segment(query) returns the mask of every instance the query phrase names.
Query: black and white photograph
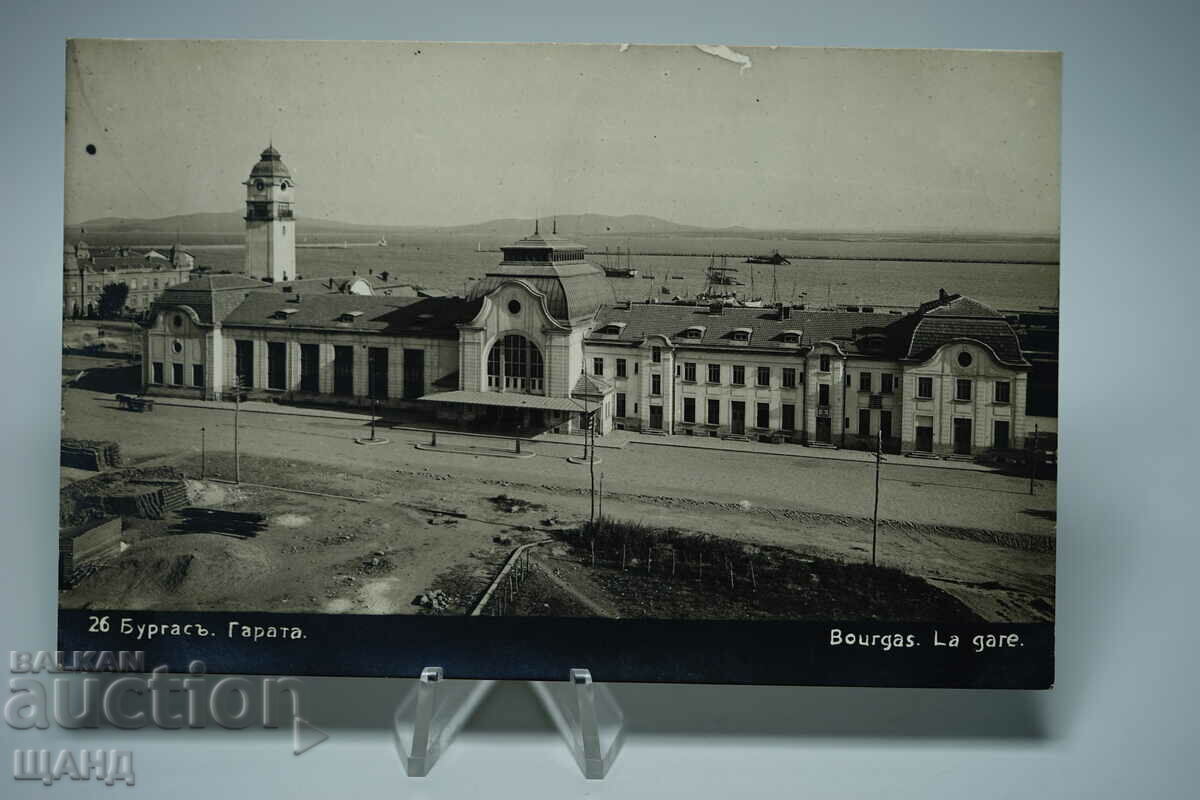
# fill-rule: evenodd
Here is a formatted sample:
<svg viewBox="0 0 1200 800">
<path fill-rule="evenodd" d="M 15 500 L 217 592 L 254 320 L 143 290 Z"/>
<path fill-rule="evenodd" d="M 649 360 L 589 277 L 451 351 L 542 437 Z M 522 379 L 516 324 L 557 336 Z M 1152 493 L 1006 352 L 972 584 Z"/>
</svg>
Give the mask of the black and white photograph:
<svg viewBox="0 0 1200 800">
<path fill-rule="evenodd" d="M 1057 508 L 1061 61 L 1059 53 L 766 47 L 376 42 L 73 40 L 68 45 L 63 249 L 59 609 L 73 619 L 215 620 L 206 641 L 170 640 L 219 668 L 252 672 L 272 652 L 303 674 L 386 675 L 381 659 L 346 657 L 384 637 L 413 664 L 454 657 L 472 677 L 560 676 L 584 650 L 538 659 L 579 640 L 612 668 L 599 679 L 1046 688 L 1052 682 Z M 894 674 L 892 665 L 920 655 L 919 665 Z"/>
</svg>

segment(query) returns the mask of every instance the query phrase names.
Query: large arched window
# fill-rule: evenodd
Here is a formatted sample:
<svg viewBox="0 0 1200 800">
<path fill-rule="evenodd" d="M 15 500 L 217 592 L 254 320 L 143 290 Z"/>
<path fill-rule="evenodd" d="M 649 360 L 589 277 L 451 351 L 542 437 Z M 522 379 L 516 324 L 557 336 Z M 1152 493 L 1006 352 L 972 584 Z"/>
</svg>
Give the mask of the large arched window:
<svg viewBox="0 0 1200 800">
<path fill-rule="evenodd" d="M 542 356 L 537 346 L 520 334 L 507 334 L 492 345 L 487 358 L 487 377 L 489 389 L 540 394 L 544 391 L 544 368 Z"/>
</svg>

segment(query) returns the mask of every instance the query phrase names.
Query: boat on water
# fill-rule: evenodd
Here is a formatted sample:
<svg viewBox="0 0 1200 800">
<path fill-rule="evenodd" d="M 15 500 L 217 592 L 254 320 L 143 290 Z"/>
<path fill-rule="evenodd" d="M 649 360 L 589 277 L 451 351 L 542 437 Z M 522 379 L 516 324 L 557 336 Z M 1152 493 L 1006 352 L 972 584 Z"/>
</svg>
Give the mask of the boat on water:
<svg viewBox="0 0 1200 800">
<path fill-rule="evenodd" d="M 779 265 L 790 265 L 790 261 L 776 250 L 769 256 L 752 256 L 745 259 L 744 263 L 752 264 Z"/>
<path fill-rule="evenodd" d="M 647 273 L 640 276 L 644 279 L 651 280 L 656 279 L 657 276 L 653 273 Z"/>
<path fill-rule="evenodd" d="M 726 258 L 722 255 L 720 264 L 718 265 L 714 256 L 713 256 L 706 271 L 706 279 L 709 286 L 730 286 L 743 285 L 745 284 L 734 275 L 738 272 L 737 268 L 726 266 Z"/>
<path fill-rule="evenodd" d="M 682 274 L 672 274 L 668 277 L 673 280 L 682 280 L 686 277 Z"/>
<path fill-rule="evenodd" d="M 388 243 L 385 235 L 381 235 L 380 239 L 377 241 L 376 245 L 379 247 L 387 247 Z"/>
<path fill-rule="evenodd" d="M 615 264 L 611 261 L 609 252 L 607 246 L 605 249 L 605 258 L 602 269 L 607 277 L 624 278 L 636 278 L 639 274 L 639 270 L 631 266 L 630 259 L 630 253 L 626 251 L 626 262 L 623 267 L 620 262 L 620 250 L 617 251 Z"/>
</svg>

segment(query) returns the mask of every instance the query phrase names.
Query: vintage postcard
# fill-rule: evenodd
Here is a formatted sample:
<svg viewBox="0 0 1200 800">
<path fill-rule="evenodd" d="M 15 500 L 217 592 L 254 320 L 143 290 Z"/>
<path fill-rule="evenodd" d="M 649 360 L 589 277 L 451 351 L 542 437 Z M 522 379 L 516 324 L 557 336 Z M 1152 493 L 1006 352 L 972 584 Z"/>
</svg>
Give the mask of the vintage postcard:
<svg viewBox="0 0 1200 800">
<path fill-rule="evenodd" d="M 67 43 L 60 541 L 60 647 L 137 650 L 174 670 L 200 659 L 214 672 L 415 676 L 423 666 L 443 666 L 446 677 L 563 678 L 570 667 L 590 667 L 595 680 L 1042 688 L 1053 683 L 1058 375 L 1061 56 L 1053 53 L 694 46 L 78 40 Z"/>
</svg>

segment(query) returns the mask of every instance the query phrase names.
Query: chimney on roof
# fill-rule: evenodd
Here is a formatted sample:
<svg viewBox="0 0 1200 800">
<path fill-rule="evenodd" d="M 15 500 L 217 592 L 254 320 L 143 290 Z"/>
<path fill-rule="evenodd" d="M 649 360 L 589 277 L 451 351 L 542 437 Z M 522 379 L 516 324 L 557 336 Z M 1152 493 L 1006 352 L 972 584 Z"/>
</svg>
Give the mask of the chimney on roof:
<svg viewBox="0 0 1200 800">
<path fill-rule="evenodd" d="M 723 303 L 718 302 L 714 302 L 709 305 L 709 310 L 710 314 L 721 315 L 724 307 Z"/>
<path fill-rule="evenodd" d="M 778 304 L 778 319 L 781 321 L 787 320 L 791 318 L 791 306 L 782 302 Z"/>
<path fill-rule="evenodd" d="M 948 299 L 948 295 L 944 288 L 939 288 L 939 296 L 938 298 L 939 302 L 944 302 Z"/>
<path fill-rule="evenodd" d="M 389 272 L 385 270 L 380 273 L 380 278 L 385 282 L 388 280 Z"/>
<path fill-rule="evenodd" d="M 334 280 L 331 276 L 328 280 L 328 288 L 333 290 L 334 286 Z"/>
<path fill-rule="evenodd" d="M 354 269 L 352 271 L 352 276 L 356 276 L 357 275 L 357 271 L 358 270 Z"/>
</svg>

